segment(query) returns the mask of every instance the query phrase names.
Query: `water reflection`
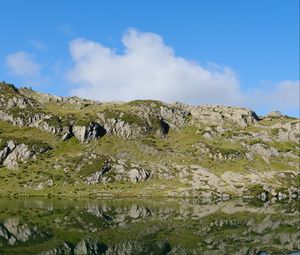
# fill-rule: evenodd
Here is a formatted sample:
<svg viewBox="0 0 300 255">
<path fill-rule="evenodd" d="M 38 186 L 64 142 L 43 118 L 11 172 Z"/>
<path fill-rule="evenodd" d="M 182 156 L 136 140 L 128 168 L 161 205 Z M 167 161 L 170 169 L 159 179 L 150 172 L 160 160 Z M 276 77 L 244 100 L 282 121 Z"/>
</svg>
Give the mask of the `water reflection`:
<svg viewBox="0 0 300 255">
<path fill-rule="evenodd" d="M 300 255 L 300 222 L 299 201 L 292 201 L 284 203 L 270 203 L 260 204 L 255 201 L 231 201 L 203 204 L 196 200 L 182 199 L 171 199 L 157 200 L 148 198 L 146 199 L 114 199 L 92 200 L 50 199 L 0 199 L 0 254 L 39 254 L 43 255 L 74 254 L 183 254 L 287 254 Z"/>
</svg>

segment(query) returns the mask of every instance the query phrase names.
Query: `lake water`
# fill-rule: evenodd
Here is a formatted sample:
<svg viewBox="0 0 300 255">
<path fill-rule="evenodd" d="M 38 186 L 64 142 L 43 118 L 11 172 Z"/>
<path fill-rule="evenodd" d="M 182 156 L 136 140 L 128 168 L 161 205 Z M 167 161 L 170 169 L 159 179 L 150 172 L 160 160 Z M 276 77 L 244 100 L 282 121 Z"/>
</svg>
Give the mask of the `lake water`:
<svg viewBox="0 0 300 255">
<path fill-rule="evenodd" d="M 262 203 L 255 201 L 232 200 L 224 202 L 206 203 L 191 199 L 153 199 L 149 198 L 137 199 L 106 199 L 98 200 L 88 199 L 84 200 L 64 199 L 45 199 L 35 198 L 13 199 L 1 198 L 0 203 L 0 254 L 41 254 L 45 255 L 68 254 L 216 254 L 258 254 L 262 255 L 271 254 L 300 254 L 300 214 L 299 201 Z"/>
</svg>

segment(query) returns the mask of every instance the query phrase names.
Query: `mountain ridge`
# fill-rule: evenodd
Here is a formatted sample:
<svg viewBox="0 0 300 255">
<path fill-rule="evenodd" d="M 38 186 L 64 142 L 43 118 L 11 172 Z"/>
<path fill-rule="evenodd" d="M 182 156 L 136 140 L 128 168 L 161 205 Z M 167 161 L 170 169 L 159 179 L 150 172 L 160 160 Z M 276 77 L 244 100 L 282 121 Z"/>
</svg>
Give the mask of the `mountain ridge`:
<svg viewBox="0 0 300 255">
<path fill-rule="evenodd" d="M 263 199 L 291 197 L 298 198 L 300 177 L 299 168 L 299 132 L 300 126 L 299 119 L 281 115 L 278 111 L 264 116 L 258 117 L 255 112 L 247 108 L 212 105 L 194 106 L 178 103 L 169 104 L 153 100 L 137 100 L 129 102 L 114 102 L 106 103 L 75 97 L 62 97 L 36 92 L 27 88 L 18 89 L 13 85 L 2 82 L 0 86 L 0 168 L 2 195 L 87 196 L 104 196 L 108 195 L 127 196 L 190 196 L 210 199 L 237 196 L 258 196 Z"/>
</svg>

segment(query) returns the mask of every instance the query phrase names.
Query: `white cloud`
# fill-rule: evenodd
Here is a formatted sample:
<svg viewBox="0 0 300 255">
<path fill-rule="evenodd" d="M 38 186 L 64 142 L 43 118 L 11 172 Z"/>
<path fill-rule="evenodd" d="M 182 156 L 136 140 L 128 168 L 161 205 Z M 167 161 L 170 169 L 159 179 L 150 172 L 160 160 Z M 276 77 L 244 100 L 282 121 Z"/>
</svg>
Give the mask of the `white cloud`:
<svg viewBox="0 0 300 255">
<path fill-rule="evenodd" d="M 120 100 L 124 101 L 138 99 L 154 99 L 166 101 L 180 101 L 188 103 L 197 104 L 212 103 L 216 104 L 239 105 L 244 101 L 244 97 L 240 90 L 238 79 L 234 71 L 227 67 L 220 67 L 216 65 L 212 65 L 204 67 L 197 63 L 176 56 L 172 48 L 166 45 L 158 34 L 141 32 L 131 29 L 126 32 L 122 38 L 122 42 L 125 48 L 123 54 L 117 54 L 113 49 L 106 47 L 99 43 L 82 39 L 76 39 L 70 43 L 70 51 L 74 64 L 73 68 L 68 72 L 68 80 L 78 85 L 77 89 L 72 89 L 71 94 L 105 101 L 112 100 Z"/>
<path fill-rule="evenodd" d="M 34 61 L 33 55 L 23 51 L 18 51 L 7 56 L 5 62 L 6 66 L 8 69 L 10 74 L 17 76 L 24 77 L 35 77 L 39 76 L 39 74 L 41 67 L 39 64 Z"/>
<path fill-rule="evenodd" d="M 293 113 L 293 115 L 299 116 L 300 88 L 300 81 L 292 81 L 286 80 L 288 81 L 282 81 L 272 86 L 272 88 L 267 88 L 259 90 L 254 93 L 250 94 L 248 98 L 253 102 L 249 103 L 250 105 L 256 108 L 262 108 L 266 111 L 270 111 L 279 110 L 283 112 Z"/>
</svg>

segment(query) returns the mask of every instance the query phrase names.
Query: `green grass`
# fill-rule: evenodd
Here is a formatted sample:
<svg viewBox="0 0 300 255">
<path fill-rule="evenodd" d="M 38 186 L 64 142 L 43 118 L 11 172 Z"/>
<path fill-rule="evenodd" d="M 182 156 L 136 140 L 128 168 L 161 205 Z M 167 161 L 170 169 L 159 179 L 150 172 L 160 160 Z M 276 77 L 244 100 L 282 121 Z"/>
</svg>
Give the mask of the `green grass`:
<svg viewBox="0 0 300 255">
<path fill-rule="evenodd" d="M 241 144 L 253 145 L 259 143 L 276 148 L 281 153 L 291 152 L 299 156 L 299 143 L 293 142 L 276 142 L 275 137 L 280 130 L 273 128 L 273 124 L 292 122 L 296 124 L 296 120 L 285 117 L 259 121 L 258 125 L 253 125 L 243 128 L 233 126 L 232 123 L 226 122 L 223 127 L 227 129 L 223 134 L 217 134 L 216 126 L 203 123 L 189 124 L 178 130 L 170 129 L 168 133 L 161 135 L 162 125 L 161 120 L 154 115 L 148 120 L 139 116 L 144 106 L 156 113 L 160 112 L 160 107 L 172 107 L 159 101 L 147 100 L 138 100 L 126 103 L 91 104 L 88 100 L 79 100 L 79 104 L 72 104 L 64 101 L 44 103 L 42 110 L 29 107 L 25 109 L 11 108 L 9 112 L 27 118 L 40 111 L 51 114 L 52 117 L 45 121 L 51 126 L 61 129 L 71 124 L 85 126 L 94 122 L 101 122 L 100 114 L 103 114 L 107 120 L 111 118 L 121 120 L 130 125 L 142 127 L 147 129 L 140 138 L 132 139 L 126 139 L 113 135 L 106 135 L 96 140 L 83 144 L 79 143 L 74 137 L 64 142 L 57 136 L 35 128 L 25 127 L 20 128 L 0 120 L 0 150 L 5 146 L 8 140 L 13 140 L 17 142 L 39 147 L 46 146 L 52 149 L 47 153 L 43 154 L 35 161 L 20 164 L 18 171 L 12 172 L 0 165 L 0 185 L 3 189 L 3 194 L 18 195 L 28 194 L 35 195 L 45 195 L 52 194 L 58 196 L 64 194 L 72 195 L 76 194 L 97 196 L 105 193 L 120 195 L 139 195 L 144 192 L 148 195 L 158 194 L 153 187 L 161 189 L 163 195 L 182 187 L 182 183 L 174 180 L 163 183 L 165 180 L 152 179 L 140 184 L 118 182 L 90 187 L 84 184 L 85 177 L 101 169 L 105 160 L 110 160 L 114 163 L 120 160 L 125 162 L 125 172 L 130 169 L 130 163 L 136 163 L 148 170 L 155 172 L 159 164 L 167 167 L 170 174 L 177 179 L 179 173 L 177 166 L 186 167 L 197 165 L 208 169 L 213 173 L 220 176 L 227 171 L 242 173 L 249 173 L 253 171 L 295 171 L 299 170 L 296 165 L 298 159 L 281 155 L 270 159 L 270 163 L 266 163 L 259 155 L 254 155 L 254 160 L 246 159 L 247 147 Z M 49 179 L 54 179 L 54 186 L 41 191 L 34 190 L 35 185 Z M 10 95 L 24 96 L 13 87 L 1 84 L 0 88 Z M 259 134 L 264 129 L 270 136 L 271 140 L 267 142 L 252 138 L 255 134 Z M 214 136 L 209 139 L 202 137 L 208 127 L 213 130 Z M 39 94 L 29 90 L 25 95 L 38 101 Z M 32 188 L 24 189 L 25 184 L 32 185 Z M 97 156 L 94 158 L 90 157 L 91 153 Z M 115 173 L 110 173 L 113 180 Z M 218 158 L 219 153 L 222 157 Z"/>
</svg>

